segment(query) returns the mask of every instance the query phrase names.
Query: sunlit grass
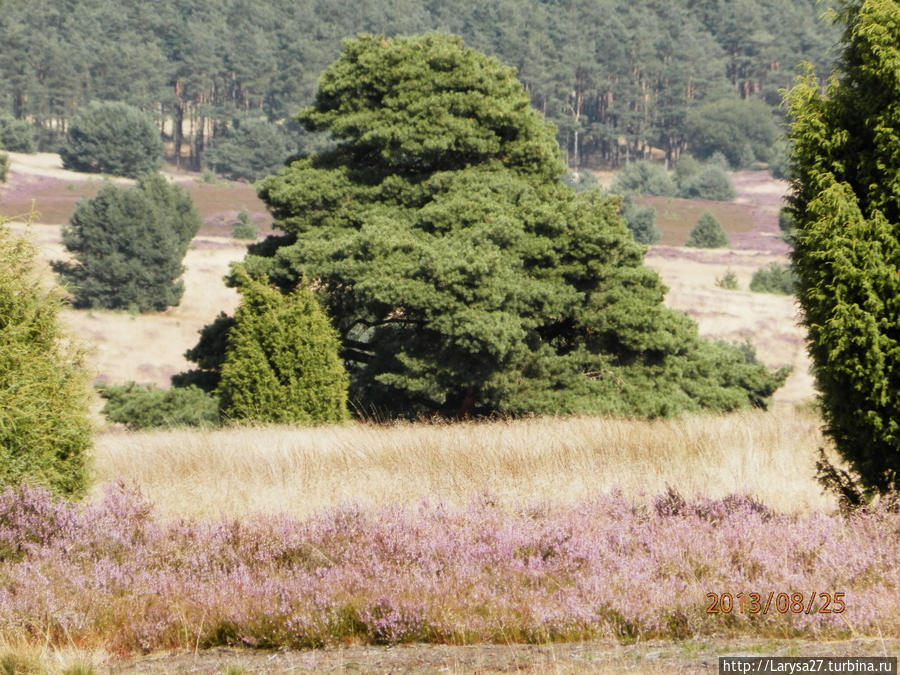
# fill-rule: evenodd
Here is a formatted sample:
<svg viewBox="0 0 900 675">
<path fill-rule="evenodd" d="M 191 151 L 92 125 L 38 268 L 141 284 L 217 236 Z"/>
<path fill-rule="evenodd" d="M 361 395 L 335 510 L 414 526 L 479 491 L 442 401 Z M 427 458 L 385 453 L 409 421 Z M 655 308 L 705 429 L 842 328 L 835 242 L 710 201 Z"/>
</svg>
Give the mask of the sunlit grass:
<svg viewBox="0 0 900 675">
<path fill-rule="evenodd" d="M 733 493 L 751 494 L 776 510 L 788 512 L 833 508 L 834 501 L 823 493 L 814 476 L 816 451 L 824 444 L 815 415 L 785 405 L 772 412 L 742 412 L 726 415 L 697 415 L 674 420 L 637 421 L 584 417 L 448 424 L 347 425 L 312 428 L 271 427 L 141 432 L 109 431 L 98 436 L 94 453 L 94 495 L 100 495 L 103 484 L 120 480 L 138 487 L 164 515 L 216 517 L 285 511 L 303 517 L 326 507 L 351 502 L 366 505 L 413 503 L 428 497 L 462 505 L 481 492 L 508 504 L 528 503 L 568 504 L 617 488 L 634 497 L 659 494 L 671 485 L 687 496 L 721 497 Z"/>
</svg>

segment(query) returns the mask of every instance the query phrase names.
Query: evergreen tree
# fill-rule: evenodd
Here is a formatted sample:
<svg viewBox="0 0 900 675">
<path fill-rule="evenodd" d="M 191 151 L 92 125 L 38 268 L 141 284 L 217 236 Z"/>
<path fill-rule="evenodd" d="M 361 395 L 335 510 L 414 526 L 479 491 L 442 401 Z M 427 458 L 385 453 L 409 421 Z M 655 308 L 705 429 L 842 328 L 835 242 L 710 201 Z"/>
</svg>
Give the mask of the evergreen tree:
<svg viewBox="0 0 900 675">
<path fill-rule="evenodd" d="M 86 377 L 82 355 L 63 334 L 58 316 L 62 301 L 56 293 L 45 291 L 34 264 L 35 248 L 23 239 L 14 238 L 0 221 L 0 488 L 24 481 L 42 485 L 58 493 L 77 495 L 84 490 L 86 482 L 85 456 L 91 441 Z"/>
<path fill-rule="evenodd" d="M 636 204 L 632 196 L 625 196 L 620 212 L 636 242 L 643 244 L 650 245 L 658 243 L 661 238 L 661 233 L 655 224 L 656 211 L 652 206 Z"/>
<path fill-rule="evenodd" d="M 836 18 L 844 26 L 843 51 L 836 76 L 830 80 L 824 98 L 817 80 L 809 71 L 790 93 L 792 196 L 790 202 L 795 228 L 793 260 L 799 279 L 798 289 L 827 431 L 868 493 L 900 489 L 900 365 L 900 240 L 900 79 L 897 75 L 900 62 L 900 4 L 896 0 L 859 0 L 841 3 Z"/>
<path fill-rule="evenodd" d="M 183 271 L 182 263 L 190 241 L 200 227 L 200 219 L 186 190 L 157 174 L 147 174 L 133 188 L 106 183 L 94 198 L 79 201 L 68 227 L 63 231 L 63 244 L 76 257 L 76 262 L 54 262 L 54 269 L 61 275 L 75 296 L 74 306 L 114 309 L 161 310 L 179 303 L 184 287 L 179 278 Z"/>
<path fill-rule="evenodd" d="M 249 277 L 239 268 L 236 273 L 242 298 L 227 337 L 227 346 L 217 389 L 222 416 L 227 419 L 300 424 L 338 422 L 347 419 L 347 376 L 338 354 L 339 344 L 336 333 L 310 290 L 300 287 L 287 294 Z"/>
<path fill-rule="evenodd" d="M 552 129 L 533 108 L 512 70 L 463 45 L 459 39 L 435 34 L 403 38 L 363 37 L 345 42 L 342 56 L 323 73 L 315 103 L 299 115 L 309 131 L 329 131 L 338 143 L 331 151 L 294 161 L 278 175 L 261 181 L 259 191 L 284 233 L 253 246 L 246 266 L 288 291 L 304 277 L 312 279 L 341 336 L 342 354 L 352 371 L 353 396 L 361 403 L 410 415 L 438 412 L 447 414 L 606 411 L 637 415 L 663 415 L 704 408 L 727 409 L 764 402 L 782 378 L 746 360 L 738 350 L 700 340 L 693 322 L 661 304 L 665 290 L 656 274 L 642 265 L 643 247 L 633 240 L 617 212 L 618 199 L 591 192 L 577 194 L 558 180 L 564 169 Z"/>
<path fill-rule="evenodd" d="M 159 130 L 150 116 L 127 104 L 115 102 L 93 102 L 82 109 L 70 124 L 65 142 L 60 151 L 64 168 L 79 171 L 109 174 L 134 178 L 161 168 L 163 144 Z"/>
<path fill-rule="evenodd" d="M 699 248 L 720 248 L 729 246 L 729 238 L 719 222 L 710 211 L 704 211 L 701 215 L 696 225 L 689 234 L 685 246 Z"/>
<path fill-rule="evenodd" d="M 264 120 L 245 119 L 234 121 L 232 129 L 216 135 L 205 155 L 207 164 L 218 174 L 234 180 L 256 180 L 276 171 L 282 166 L 290 153 L 286 136 L 281 127 Z"/>
</svg>

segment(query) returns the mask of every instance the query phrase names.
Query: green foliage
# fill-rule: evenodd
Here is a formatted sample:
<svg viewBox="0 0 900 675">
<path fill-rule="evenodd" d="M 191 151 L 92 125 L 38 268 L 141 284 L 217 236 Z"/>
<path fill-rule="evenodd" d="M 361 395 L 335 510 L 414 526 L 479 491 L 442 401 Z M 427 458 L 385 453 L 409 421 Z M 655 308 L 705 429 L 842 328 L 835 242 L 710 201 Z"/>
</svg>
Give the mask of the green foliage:
<svg viewBox="0 0 900 675">
<path fill-rule="evenodd" d="M 250 278 L 239 267 L 237 271 L 242 299 L 227 337 L 227 346 L 217 389 L 222 416 L 226 419 L 298 424 L 311 424 L 343 421 L 348 418 L 347 403 L 348 376 L 338 356 L 339 344 L 336 334 L 324 312 L 309 289 L 300 287 L 287 294 Z"/>
<path fill-rule="evenodd" d="M 633 237 L 636 242 L 647 245 L 657 244 L 661 238 L 661 234 L 655 223 L 656 211 L 652 206 L 635 204 L 633 197 L 625 196 L 620 213 Z"/>
<path fill-rule="evenodd" d="M 778 221 L 779 229 L 783 232 L 790 232 L 794 230 L 796 221 L 793 213 L 790 208 L 786 207 L 780 209 Z"/>
<path fill-rule="evenodd" d="M 255 240 L 257 235 L 255 226 L 250 220 L 250 213 L 245 207 L 238 212 L 237 219 L 233 226 L 232 237 L 238 239 L 242 239 Z"/>
<path fill-rule="evenodd" d="M 700 199 L 712 201 L 731 201 L 738 195 L 728 173 L 723 168 L 711 163 L 705 166 L 696 173 L 679 182 L 678 196 L 691 199 Z"/>
<path fill-rule="evenodd" d="M 686 123 L 686 139 L 691 152 L 700 158 L 707 158 L 717 151 L 723 153 L 732 168 L 745 167 L 755 161 L 767 161 L 771 155 L 772 147 L 778 136 L 778 130 L 773 120 L 770 107 L 758 100 L 723 99 L 701 105 L 688 113 Z"/>
<path fill-rule="evenodd" d="M 106 183 L 93 199 L 80 200 L 68 227 L 63 230 L 63 242 L 77 262 L 55 262 L 54 267 L 73 292 L 75 306 L 115 309 L 160 310 L 179 303 L 184 287 L 179 279 L 183 270 L 182 263 L 190 241 L 200 227 L 200 220 L 187 191 L 157 174 L 147 174 L 133 188 Z"/>
<path fill-rule="evenodd" d="M 24 120 L 17 120 L 9 114 L 0 114 L 0 149 L 15 152 L 31 153 L 35 152 L 36 148 L 35 140 L 32 125 Z"/>
<path fill-rule="evenodd" d="M 750 291 L 789 295 L 795 292 L 796 277 L 791 265 L 777 263 L 773 262 L 766 266 L 755 271 L 750 284 Z"/>
<path fill-rule="evenodd" d="M 739 287 L 737 276 L 734 271 L 729 269 L 721 278 L 717 278 L 715 283 L 717 287 L 727 290 L 737 290 Z"/>
<path fill-rule="evenodd" d="M 611 190 L 616 193 L 624 195 L 637 194 L 646 194 L 666 196 L 675 196 L 676 188 L 664 167 L 648 160 L 642 160 L 629 164 L 617 174 L 612 183 Z"/>
<path fill-rule="evenodd" d="M 161 167 L 163 146 L 160 131 L 150 116 L 127 104 L 116 102 L 92 102 L 80 110 L 70 124 L 64 144 L 60 150 L 64 168 L 72 170 L 136 178 L 145 173 L 155 171 Z"/>
<path fill-rule="evenodd" d="M 218 174 L 234 180 L 256 180 L 276 171 L 283 166 L 286 159 L 291 153 L 286 136 L 279 125 L 260 119 L 245 118 L 233 120 L 231 127 L 215 135 L 205 156 L 207 164 Z"/>
<path fill-rule="evenodd" d="M 808 71 L 788 96 L 793 150 L 791 168 L 793 194 L 789 199 L 796 226 L 793 260 L 798 277 L 798 295 L 810 341 L 810 351 L 828 433 L 868 494 L 900 489 L 900 335 L 897 330 L 900 320 L 900 125 L 900 6 L 896 0 L 866 0 L 840 3 L 835 17 L 844 29 L 840 64 L 823 97 L 817 79 Z"/>
<path fill-rule="evenodd" d="M 687 153 L 683 153 L 674 164 L 675 183 L 680 186 L 693 177 L 700 173 L 704 165 L 691 155 Z"/>
<path fill-rule="evenodd" d="M 89 420 L 87 381 L 81 352 L 74 347 L 61 328 L 58 314 L 62 303 L 57 294 L 45 291 L 34 262 L 36 250 L 29 242 L 14 238 L 0 222 L 0 487 L 26 482 L 43 485 L 57 493 L 77 495 L 84 491 L 86 480 L 86 453 L 90 445 L 92 429 Z"/>
<path fill-rule="evenodd" d="M 101 396 L 107 400 L 101 412 L 111 421 L 127 425 L 130 429 L 188 426 L 214 426 L 218 424 L 218 403 L 215 397 L 195 386 L 177 387 L 166 389 L 157 389 L 152 386 L 144 386 L 131 381 L 123 385 L 101 385 L 97 387 Z"/>
<path fill-rule="evenodd" d="M 729 238 L 719 222 L 710 211 L 705 211 L 700 217 L 696 225 L 689 234 L 685 246 L 699 248 L 720 248 L 729 246 Z"/>
<path fill-rule="evenodd" d="M 6 182 L 10 166 L 10 160 L 8 154 L 4 153 L 0 153 L 0 182 Z"/>
<path fill-rule="evenodd" d="M 757 364 L 748 364 L 737 349 L 701 341 L 691 319 L 662 305 L 665 290 L 657 274 L 643 266 L 643 246 L 634 242 L 618 212 L 619 199 L 593 191 L 577 194 L 558 180 L 565 170 L 551 129 L 534 109 L 512 71 L 448 35 L 431 35 L 389 39 L 371 35 L 344 42 L 344 54 L 323 73 L 315 104 L 299 115 L 310 131 L 330 132 L 338 142 L 331 151 L 297 160 L 258 187 L 284 234 L 253 245 L 245 266 L 253 275 L 264 275 L 286 291 L 308 277 L 336 323 L 351 376 L 352 396 L 362 410 L 372 408 L 409 416 L 424 414 L 611 412 L 644 417 L 708 408 L 724 410 L 763 402 L 781 380 Z"/>
</svg>

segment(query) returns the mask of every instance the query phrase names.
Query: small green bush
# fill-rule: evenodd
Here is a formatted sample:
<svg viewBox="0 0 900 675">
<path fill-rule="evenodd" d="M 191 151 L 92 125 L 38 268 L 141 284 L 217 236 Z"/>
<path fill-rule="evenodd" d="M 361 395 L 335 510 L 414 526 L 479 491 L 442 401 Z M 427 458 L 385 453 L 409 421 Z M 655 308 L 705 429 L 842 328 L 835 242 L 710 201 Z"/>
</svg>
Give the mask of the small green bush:
<svg viewBox="0 0 900 675">
<path fill-rule="evenodd" d="M 641 160 L 629 164 L 618 173 L 614 179 L 611 190 L 616 193 L 624 195 L 639 194 L 645 194 L 665 196 L 675 196 L 676 188 L 664 167 L 647 160 Z"/>
<path fill-rule="evenodd" d="M 796 276 L 790 264 L 772 263 L 754 272 L 750 285 L 750 291 L 759 292 L 788 295 L 793 293 L 796 281 Z"/>
<path fill-rule="evenodd" d="M 779 227 L 782 232 L 789 232 L 793 230 L 795 226 L 795 219 L 793 213 L 787 208 L 782 208 L 779 212 L 779 216 L 778 223 Z"/>
<path fill-rule="evenodd" d="M 109 174 L 134 178 L 146 173 L 158 170 L 162 165 L 163 144 L 160 132 L 150 115 L 126 104 L 117 102 L 92 102 L 80 110 L 70 124 L 64 144 L 60 151 L 64 168 L 79 171 Z"/>
<path fill-rule="evenodd" d="M 7 182 L 8 174 L 10 166 L 10 160 L 8 154 L 4 153 L 0 153 L 0 182 Z"/>
<path fill-rule="evenodd" d="M 698 220 L 697 224 L 690 233 L 685 245 L 689 247 L 702 248 L 720 248 L 729 246 L 729 240 L 727 235 L 718 220 L 714 217 L 710 211 L 705 211 Z"/>
<path fill-rule="evenodd" d="M 716 279 L 716 286 L 726 290 L 737 290 L 739 286 L 736 274 L 731 270 L 727 270 L 726 274 L 721 277 Z"/>
<path fill-rule="evenodd" d="M 25 481 L 44 486 L 59 494 L 78 495 L 84 490 L 86 482 L 85 456 L 91 442 L 92 426 L 89 419 L 88 388 L 82 353 L 74 347 L 62 329 L 58 316 L 62 301 L 58 294 L 45 291 L 43 280 L 35 265 L 36 250 L 31 243 L 12 236 L 0 221 L 0 488 Z"/>
<path fill-rule="evenodd" d="M 179 387 L 160 389 L 131 382 L 121 385 L 101 385 L 97 387 L 100 394 L 107 401 L 101 412 L 111 421 L 124 424 L 133 429 L 185 426 L 215 426 L 219 423 L 218 403 L 215 397 L 195 386 Z"/>
<path fill-rule="evenodd" d="M 255 240 L 257 236 L 255 225 L 250 220 L 250 215 L 248 210 L 245 208 L 239 211 L 236 222 L 233 224 L 232 237 L 238 239 Z"/>
<path fill-rule="evenodd" d="M 678 197 L 716 201 L 732 201 L 737 195 L 732 180 L 725 170 L 714 164 L 708 164 L 700 172 L 681 181 L 678 193 Z"/>
<path fill-rule="evenodd" d="M 301 287 L 286 295 L 276 289 L 249 277 L 239 265 L 233 274 L 243 298 L 227 336 L 227 346 L 217 391 L 222 416 L 227 419 L 282 423 L 309 424 L 343 421 L 349 417 L 347 406 L 348 376 L 338 354 L 339 344 L 337 334 L 310 289 Z"/>
<path fill-rule="evenodd" d="M 639 243 L 650 245 L 658 243 L 661 238 L 661 234 L 655 223 L 656 212 L 653 207 L 646 205 L 637 205 L 631 196 L 627 196 L 624 200 L 620 212 L 625 221 L 628 228 L 635 240 Z"/>
<path fill-rule="evenodd" d="M 12 115 L 4 114 L 0 116 L 0 149 L 14 152 L 33 153 L 36 151 L 36 144 L 32 125 L 23 120 L 17 120 Z"/>
</svg>

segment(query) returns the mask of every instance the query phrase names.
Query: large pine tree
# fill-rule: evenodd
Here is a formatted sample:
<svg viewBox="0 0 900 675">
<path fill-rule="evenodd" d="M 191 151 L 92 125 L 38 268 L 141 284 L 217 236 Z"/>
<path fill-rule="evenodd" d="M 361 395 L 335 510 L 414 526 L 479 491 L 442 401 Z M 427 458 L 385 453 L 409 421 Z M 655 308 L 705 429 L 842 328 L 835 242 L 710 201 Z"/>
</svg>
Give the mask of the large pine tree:
<svg viewBox="0 0 900 675">
<path fill-rule="evenodd" d="M 637 415 L 662 415 L 703 408 L 730 409 L 763 402 L 781 381 L 736 349 L 700 340 L 694 324 L 684 315 L 662 306 L 665 290 L 658 276 L 643 265 L 643 247 L 632 240 L 612 200 L 574 192 L 557 180 L 564 170 L 552 127 L 533 109 L 513 70 L 445 35 L 385 39 L 374 35 L 346 41 L 341 57 L 323 73 L 314 105 L 298 116 L 308 131 L 329 132 L 337 142 L 333 150 L 299 160 L 261 183 L 260 192 L 285 234 L 257 244 L 246 264 L 255 273 L 265 273 L 286 290 L 304 276 L 313 280 L 342 338 L 343 354 L 353 373 L 352 394 L 362 406 L 410 414 L 441 412 L 449 414 L 608 411 Z"/>
<path fill-rule="evenodd" d="M 793 186 L 791 208 L 796 224 L 794 261 L 799 277 L 799 296 L 810 338 L 810 348 L 828 432 L 870 493 L 900 488 L 900 242 L 900 3 L 893 0 L 843 1 L 836 16 L 845 27 L 841 63 L 824 96 L 813 74 L 806 74 L 790 94 Z"/>
</svg>

